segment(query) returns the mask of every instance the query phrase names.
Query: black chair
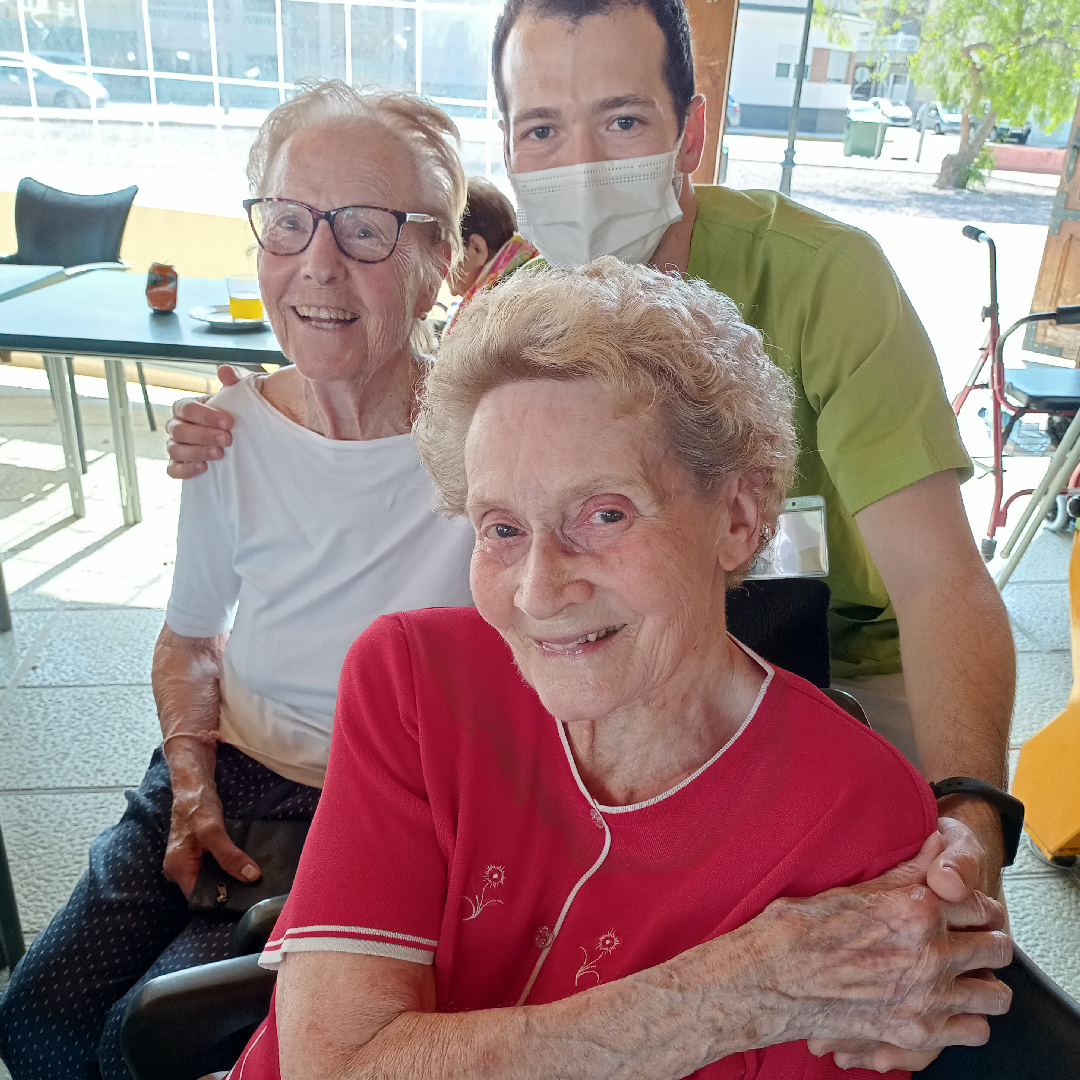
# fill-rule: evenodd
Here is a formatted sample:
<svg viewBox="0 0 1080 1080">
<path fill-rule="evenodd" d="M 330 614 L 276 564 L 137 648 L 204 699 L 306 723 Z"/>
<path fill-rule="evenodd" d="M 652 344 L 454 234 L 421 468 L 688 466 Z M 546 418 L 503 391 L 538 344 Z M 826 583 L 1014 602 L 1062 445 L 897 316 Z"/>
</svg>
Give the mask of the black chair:
<svg viewBox="0 0 1080 1080">
<path fill-rule="evenodd" d="M 234 936 L 233 950 L 236 956 L 242 956 L 261 953 L 267 942 L 288 897 L 288 893 L 262 901 L 252 906 L 241 919 Z"/>
<path fill-rule="evenodd" d="M 4 845 L 2 831 L 0 831 L 0 960 L 12 971 L 25 952 L 23 933 Z"/>
<path fill-rule="evenodd" d="M 257 966 L 257 956 L 251 955 L 162 976 L 147 983 L 127 1014 L 122 1035 L 123 1054 L 136 1080 L 197 1080 L 208 1073 L 231 1069 L 249 1036 L 267 1014 L 276 975 Z M 991 1038 L 983 1047 L 949 1047 L 918 1077 L 927 1080 L 1065 1080 L 1076 1076 L 1080 1059 L 1080 1008 L 1017 947 L 1012 964 L 996 974 L 1013 989 L 1012 1007 L 1006 1016 L 990 1018 Z"/>
<path fill-rule="evenodd" d="M 728 629 L 733 636 L 770 663 L 796 673 L 821 689 L 829 688 L 830 674 L 828 616 L 830 596 L 829 586 L 821 579 L 801 578 L 749 580 L 727 594 L 726 611 Z"/>
<path fill-rule="evenodd" d="M 101 195 L 77 195 L 55 189 L 25 176 L 18 184 L 15 203 L 16 253 L 0 257 L 0 262 L 30 265 L 126 269 L 128 265 L 120 260 L 119 253 L 131 205 L 138 190 L 137 186 Z M 84 436 L 74 381 L 73 357 L 66 358 L 81 468 L 86 473 Z M 157 430 L 148 394 L 142 362 L 136 364 L 150 429 Z"/>
<path fill-rule="evenodd" d="M 123 1057 L 136 1080 L 198 1080 L 205 1075 L 230 1069 L 258 1024 L 267 1016 L 277 973 L 258 967 L 258 955 L 247 955 L 160 976 L 147 982 L 132 1001 L 126 1013 L 121 1035 Z"/>
<path fill-rule="evenodd" d="M 1015 948 L 1013 964 L 995 974 L 1013 989 L 1011 1010 L 1003 1016 L 989 1018 L 991 1033 L 989 1042 L 981 1047 L 949 1047 L 926 1070 L 913 1075 L 926 1080 L 1064 1080 L 1080 1075 L 1080 1005 L 1046 976 L 1022 950 Z"/>
</svg>

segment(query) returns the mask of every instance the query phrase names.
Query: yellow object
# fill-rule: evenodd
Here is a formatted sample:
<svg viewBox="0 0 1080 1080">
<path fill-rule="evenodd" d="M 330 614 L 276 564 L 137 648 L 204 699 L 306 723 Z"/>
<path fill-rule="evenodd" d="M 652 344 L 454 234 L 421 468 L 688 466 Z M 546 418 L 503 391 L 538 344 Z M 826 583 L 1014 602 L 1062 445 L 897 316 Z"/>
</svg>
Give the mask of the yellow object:
<svg viewBox="0 0 1080 1080">
<path fill-rule="evenodd" d="M 262 319 L 264 315 L 263 303 L 259 295 L 241 297 L 235 296 L 229 296 L 230 313 L 233 319 Z"/>
<path fill-rule="evenodd" d="M 1073 679 L 1073 686 L 1065 710 L 1041 731 L 1026 742 L 1022 748 L 1013 784 L 1013 794 L 1025 803 L 1025 828 L 1035 844 L 1047 857 L 1080 855 L 1080 530 L 1074 536 L 1070 567 L 1070 609 Z"/>
</svg>

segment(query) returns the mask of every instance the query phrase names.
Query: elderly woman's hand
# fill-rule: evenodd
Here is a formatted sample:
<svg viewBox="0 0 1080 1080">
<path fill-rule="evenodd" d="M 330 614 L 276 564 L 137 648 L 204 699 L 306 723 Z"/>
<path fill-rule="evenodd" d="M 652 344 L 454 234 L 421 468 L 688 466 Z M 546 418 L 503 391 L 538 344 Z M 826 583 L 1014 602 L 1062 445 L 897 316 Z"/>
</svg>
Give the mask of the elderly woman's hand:
<svg viewBox="0 0 1080 1080">
<path fill-rule="evenodd" d="M 759 919 L 788 943 L 789 954 L 777 957 L 777 989 L 791 998 L 796 1010 L 811 1012 L 810 1048 L 815 1054 L 835 1053 L 841 1067 L 923 1069 L 947 1045 L 982 1045 L 990 1035 L 985 1016 L 1004 1014 L 1011 1003 L 1011 990 L 985 970 L 1009 964 L 1013 945 L 1004 932 L 1005 912 L 998 902 L 973 890 L 956 902 L 945 901 L 925 884 L 926 875 L 942 852 L 945 843 L 938 833 L 929 838 L 916 858 L 863 885 L 836 890 L 804 900 L 776 900 Z"/>
<path fill-rule="evenodd" d="M 170 461 L 166 472 L 175 479 L 190 479 L 206 471 L 208 461 L 220 459 L 232 440 L 231 429 L 235 420 L 230 413 L 206 405 L 207 396 L 181 399 L 173 403 L 173 417 L 165 424 L 169 437 L 166 448 Z M 241 376 L 229 365 L 220 365 L 217 371 L 218 377 L 223 386 L 231 386 L 240 381 Z"/>
</svg>

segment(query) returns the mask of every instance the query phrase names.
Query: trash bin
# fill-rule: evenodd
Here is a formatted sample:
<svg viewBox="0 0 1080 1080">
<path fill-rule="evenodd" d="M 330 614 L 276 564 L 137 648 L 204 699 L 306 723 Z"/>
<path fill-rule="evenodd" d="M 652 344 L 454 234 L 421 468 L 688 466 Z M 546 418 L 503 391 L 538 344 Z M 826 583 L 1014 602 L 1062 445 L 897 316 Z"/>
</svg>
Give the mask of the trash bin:
<svg viewBox="0 0 1080 1080">
<path fill-rule="evenodd" d="M 848 116 L 845 122 L 843 149 L 844 156 L 859 156 L 876 158 L 880 157 L 888 125 L 878 122 L 855 120 Z"/>
</svg>

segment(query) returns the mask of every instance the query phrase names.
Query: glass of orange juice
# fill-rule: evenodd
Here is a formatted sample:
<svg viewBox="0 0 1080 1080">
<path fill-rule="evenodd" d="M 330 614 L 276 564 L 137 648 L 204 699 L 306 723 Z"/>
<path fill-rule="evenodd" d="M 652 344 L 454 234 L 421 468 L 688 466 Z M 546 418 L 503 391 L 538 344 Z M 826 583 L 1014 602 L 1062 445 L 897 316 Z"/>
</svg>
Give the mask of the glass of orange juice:
<svg viewBox="0 0 1080 1080">
<path fill-rule="evenodd" d="M 256 275 L 234 275 L 226 278 L 229 300 L 230 315 L 234 319 L 256 320 L 264 318 L 264 309 L 260 294 L 258 281 Z"/>
</svg>

